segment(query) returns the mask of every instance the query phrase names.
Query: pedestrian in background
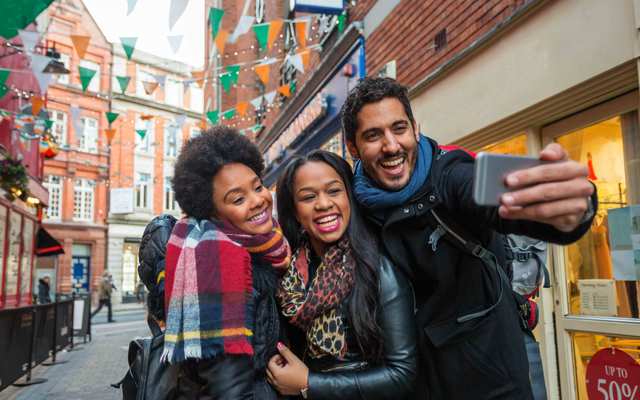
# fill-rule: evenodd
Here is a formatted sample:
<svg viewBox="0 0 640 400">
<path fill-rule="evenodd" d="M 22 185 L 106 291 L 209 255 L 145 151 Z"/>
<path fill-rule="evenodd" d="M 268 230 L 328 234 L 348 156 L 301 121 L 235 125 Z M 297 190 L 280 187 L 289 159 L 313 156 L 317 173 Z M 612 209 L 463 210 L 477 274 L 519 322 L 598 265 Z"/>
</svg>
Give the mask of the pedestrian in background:
<svg viewBox="0 0 640 400">
<path fill-rule="evenodd" d="M 97 309 L 90 315 L 92 319 L 106 304 L 108 312 L 108 323 L 114 322 L 112 315 L 112 310 L 111 297 L 113 289 L 117 290 L 116 286 L 113 283 L 112 275 L 108 271 L 104 271 L 102 280 L 99 284 L 98 288 L 99 300 L 99 305 Z"/>
<path fill-rule="evenodd" d="M 144 304 L 145 298 L 145 288 L 144 283 L 140 279 L 137 283 L 136 288 L 135 295 L 136 293 L 136 298 L 139 304 Z"/>
<path fill-rule="evenodd" d="M 50 293 L 50 280 L 49 276 L 45 276 L 39 280 L 38 287 L 38 304 L 47 304 L 51 302 Z"/>
</svg>

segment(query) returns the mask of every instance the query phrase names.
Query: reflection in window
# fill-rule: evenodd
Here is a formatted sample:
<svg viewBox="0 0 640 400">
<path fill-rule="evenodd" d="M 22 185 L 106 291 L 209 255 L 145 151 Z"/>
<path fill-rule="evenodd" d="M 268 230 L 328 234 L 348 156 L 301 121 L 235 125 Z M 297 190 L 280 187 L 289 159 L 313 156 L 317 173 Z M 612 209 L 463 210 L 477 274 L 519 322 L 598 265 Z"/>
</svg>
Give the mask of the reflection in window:
<svg viewBox="0 0 640 400">
<path fill-rule="evenodd" d="M 501 154 L 524 155 L 528 155 L 527 149 L 526 134 L 521 134 L 512 138 L 483 147 L 480 151 Z"/>
<path fill-rule="evenodd" d="M 555 139 L 568 151 L 570 158 L 588 166 L 590 180 L 596 185 L 598 192 L 599 209 L 589 232 L 577 242 L 564 248 L 564 253 L 568 284 L 570 314 L 638 318 L 638 298 L 640 275 L 640 226 L 633 228 L 634 215 L 640 220 L 640 208 L 636 199 L 628 193 L 627 173 L 640 174 L 640 169 L 629 169 L 627 163 L 638 157 L 637 149 L 632 152 L 628 151 L 633 145 L 629 139 L 637 134 L 637 114 L 634 112 L 622 117 L 616 117 L 570 133 Z"/>
</svg>

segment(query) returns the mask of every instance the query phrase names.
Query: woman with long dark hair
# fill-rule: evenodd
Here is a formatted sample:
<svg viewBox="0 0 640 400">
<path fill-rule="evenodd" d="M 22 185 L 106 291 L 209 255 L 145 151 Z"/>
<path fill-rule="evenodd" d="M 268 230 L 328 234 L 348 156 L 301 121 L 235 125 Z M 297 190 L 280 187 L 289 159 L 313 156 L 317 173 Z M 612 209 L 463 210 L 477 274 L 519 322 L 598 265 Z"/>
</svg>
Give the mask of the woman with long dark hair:
<svg viewBox="0 0 640 400">
<path fill-rule="evenodd" d="M 413 293 L 407 281 L 380 252 L 377 242 L 361 214 L 352 194 L 352 172 L 346 161 L 327 151 L 314 151 L 304 157 L 299 157 L 290 162 L 281 176 L 277 188 L 278 215 L 285 235 L 291 244 L 294 254 L 289 268 L 281 280 L 277 295 L 282 313 L 293 327 L 289 330 L 293 351 L 278 343 L 279 354 L 270 360 L 267 372 L 270 382 L 283 394 L 313 399 L 402 399 L 410 396 L 416 372 L 415 326 L 413 316 Z M 298 331 L 299 341 L 294 340 Z"/>
</svg>

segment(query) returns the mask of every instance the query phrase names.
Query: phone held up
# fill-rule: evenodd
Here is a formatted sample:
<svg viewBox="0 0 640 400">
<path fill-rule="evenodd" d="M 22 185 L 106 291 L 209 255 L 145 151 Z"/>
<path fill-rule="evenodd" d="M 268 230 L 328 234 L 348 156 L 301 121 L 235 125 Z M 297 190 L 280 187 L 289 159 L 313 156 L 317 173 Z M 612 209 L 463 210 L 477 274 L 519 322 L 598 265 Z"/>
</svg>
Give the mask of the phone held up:
<svg viewBox="0 0 640 400">
<path fill-rule="evenodd" d="M 509 191 L 505 183 L 506 176 L 513 171 L 529 168 L 548 163 L 550 161 L 543 161 L 538 158 L 481 152 L 477 154 L 475 165 L 473 187 L 473 194 L 474 200 L 478 205 L 485 206 L 498 206 L 500 202 L 500 197 Z"/>
</svg>

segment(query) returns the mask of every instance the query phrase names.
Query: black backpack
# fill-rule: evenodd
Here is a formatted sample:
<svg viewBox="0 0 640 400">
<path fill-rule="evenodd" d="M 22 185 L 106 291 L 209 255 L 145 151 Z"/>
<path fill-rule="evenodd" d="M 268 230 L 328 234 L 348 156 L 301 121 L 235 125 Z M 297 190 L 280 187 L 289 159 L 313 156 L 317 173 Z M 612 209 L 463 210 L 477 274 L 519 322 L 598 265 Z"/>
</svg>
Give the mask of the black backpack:
<svg viewBox="0 0 640 400">
<path fill-rule="evenodd" d="M 164 334 L 154 319 L 149 315 L 147 322 L 152 333 L 152 337 L 139 338 L 132 340 L 129 345 L 128 356 L 129 369 L 121 381 L 110 386 L 117 388 L 122 388 L 123 400 L 168 400 L 176 397 L 178 390 L 178 381 L 179 367 L 160 360 L 164 344 Z"/>
</svg>

